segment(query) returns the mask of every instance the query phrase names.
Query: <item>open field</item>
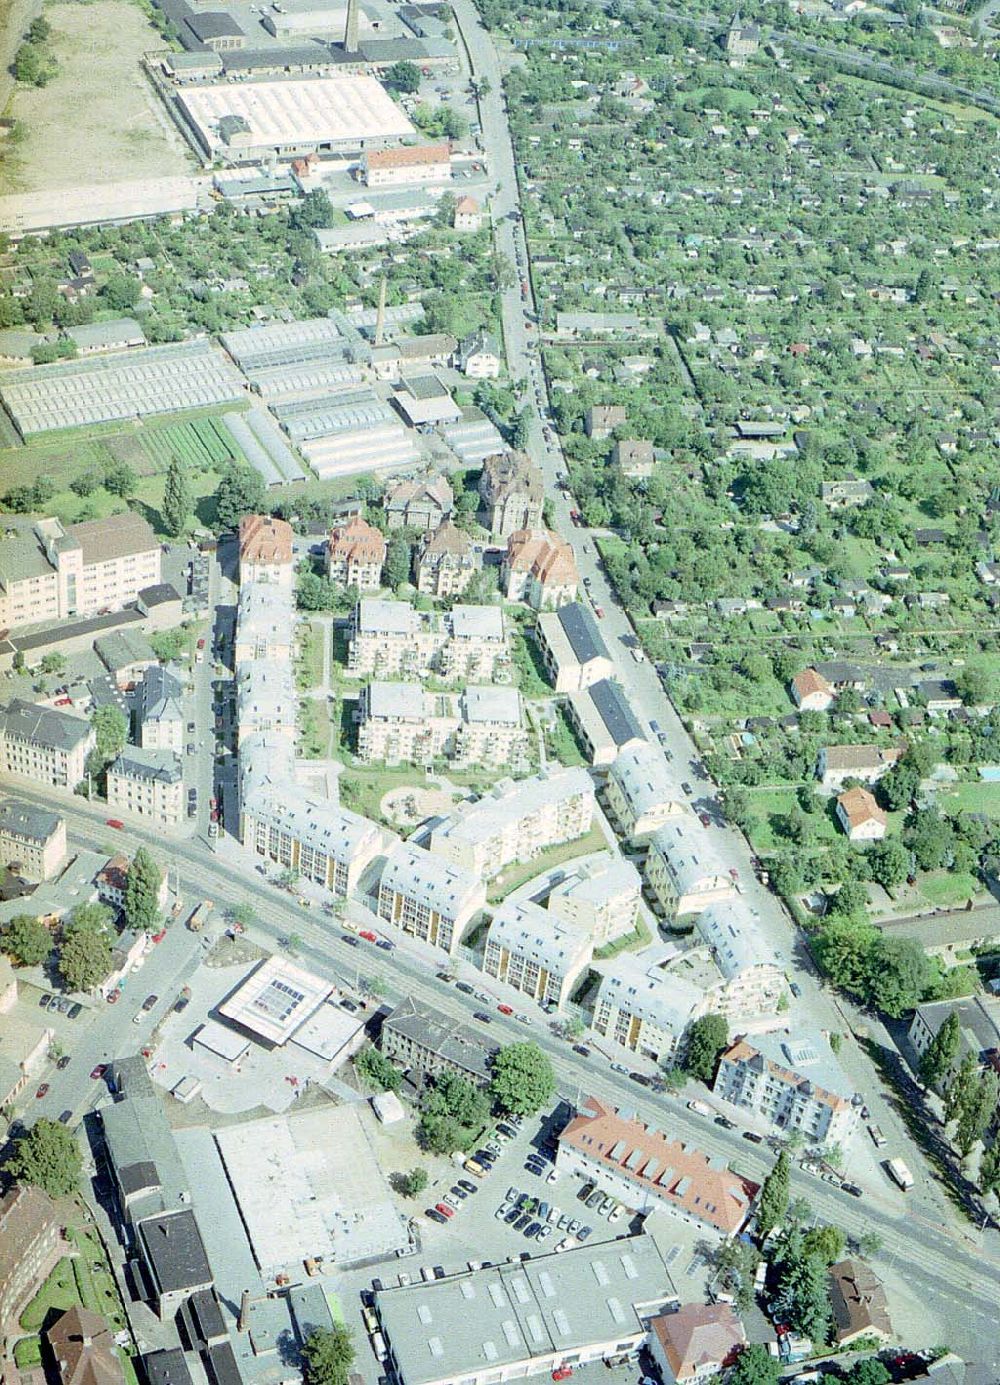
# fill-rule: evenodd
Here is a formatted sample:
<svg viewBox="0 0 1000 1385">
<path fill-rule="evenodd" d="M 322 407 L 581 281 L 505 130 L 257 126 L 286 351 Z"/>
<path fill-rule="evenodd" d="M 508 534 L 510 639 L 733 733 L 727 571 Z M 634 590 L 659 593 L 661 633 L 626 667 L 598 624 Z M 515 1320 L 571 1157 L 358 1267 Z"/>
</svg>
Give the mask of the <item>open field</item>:
<svg viewBox="0 0 1000 1385">
<path fill-rule="evenodd" d="M 44 13 L 53 30 L 49 46 L 58 64 L 58 74 L 43 88 L 17 87 L 11 109 L 22 133 L 12 156 L 3 163 L 3 191 L 30 191 L 183 174 L 191 167 L 182 143 L 138 66 L 142 53 L 165 47 L 137 5 L 124 0 L 96 0 L 87 4 L 63 3 L 48 6 Z"/>
</svg>

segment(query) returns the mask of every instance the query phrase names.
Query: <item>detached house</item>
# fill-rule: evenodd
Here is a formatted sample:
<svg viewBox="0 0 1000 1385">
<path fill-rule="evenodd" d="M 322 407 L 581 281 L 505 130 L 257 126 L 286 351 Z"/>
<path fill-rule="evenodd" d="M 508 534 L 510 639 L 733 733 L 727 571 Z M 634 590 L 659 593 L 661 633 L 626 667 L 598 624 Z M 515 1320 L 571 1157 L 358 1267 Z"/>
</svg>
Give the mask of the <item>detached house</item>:
<svg viewBox="0 0 1000 1385">
<path fill-rule="evenodd" d="M 801 710 L 827 711 L 833 704 L 836 696 L 833 686 L 814 668 L 807 668 L 795 676 L 791 682 L 791 694 L 796 706 Z"/>
<path fill-rule="evenodd" d="M 502 571 L 507 600 L 523 600 L 536 611 L 553 610 L 574 601 L 578 592 L 579 578 L 572 546 L 550 530 L 519 530 L 509 536 Z"/>
</svg>

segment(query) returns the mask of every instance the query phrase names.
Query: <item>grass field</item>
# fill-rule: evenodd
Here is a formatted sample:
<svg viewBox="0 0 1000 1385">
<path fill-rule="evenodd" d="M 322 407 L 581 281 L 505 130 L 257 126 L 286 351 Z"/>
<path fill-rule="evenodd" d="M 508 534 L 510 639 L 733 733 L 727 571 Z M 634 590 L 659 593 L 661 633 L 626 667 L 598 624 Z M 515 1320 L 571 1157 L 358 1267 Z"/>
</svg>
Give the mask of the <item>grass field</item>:
<svg viewBox="0 0 1000 1385">
<path fill-rule="evenodd" d="M 549 849 L 529 861 L 510 865 L 492 881 L 489 891 L 489 902 L 498 903 L 528 880 L 564 862 L 605 849 L 607 845 L 605 838 L 599 827 L 595 826 L 584 836 Z"/>
<path fill-rule="evenodd" d="M 194 162 L 157 100 L 139 65 L 142 53 L 166 47 L 136 4 L 123 0 L 95 0 L 88 4 L 58 3 L 46 7 L 45 16 L 52 26 L 50 49 L 58 64 L 58 74 L 43 88 L 17 87 L 11 109 L 22 134 L 3 165 L 4 192 L 46 190 L 179 175 L 193 171 Z"/>
<path fill-rule="evenodd" d="M 919 878 L 918 887 L 924 898 L 933 905 L 940 907 L 964 905 L 969 898 L 973 898 L 982 893 L 982 886 L 972 874 L 941 871 L 924 874 Z"/>
<path fill-rule="evenodd" d="M 990 817 L 1000 819 L 1000 782 L 975 782 L 942 789 L 937 793 L 936 800 L 942 811 L 948 814 L 964 811 L 984 813 Z"/>
</svg>

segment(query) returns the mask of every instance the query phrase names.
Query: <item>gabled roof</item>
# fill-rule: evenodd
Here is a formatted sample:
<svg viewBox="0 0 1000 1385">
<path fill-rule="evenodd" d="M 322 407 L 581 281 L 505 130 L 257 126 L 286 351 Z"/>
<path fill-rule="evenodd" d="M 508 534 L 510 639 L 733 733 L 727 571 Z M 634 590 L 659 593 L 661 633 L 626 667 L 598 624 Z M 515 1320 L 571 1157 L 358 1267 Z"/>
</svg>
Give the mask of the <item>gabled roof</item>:
<svg viewBox="0 0 1000 1385">
<path fill-rule="evenodd" d="M 728 1303 L 704 1304 L 685 1304 L 676 1312 L 657 1316 L 651 1320 L 650 1327 L 659 1341 L 676 1380 L 680 1382 L 708 1370 L 718 1371 L 746 1341 L 742 1323 Z"/>
<path fill-rule="evenodd" d="M 263 515 L 246 515 L 241 519 L 239 529 L 239 554 L 241 562 L 256 564 L 291 564 L 293 556 L 293 532 L 290 524 L 283 520 Z"/>
<path fill-rule="evenodd" d="M 79 1305 L 75 1305 L 60 1316 L 45 1333 L 57 1362 L 62 1385 L 122 1385 L 124 1374 L 122 1363 L 115 1352 L 113 1338 L 106 1319 Z"/>
</svg>

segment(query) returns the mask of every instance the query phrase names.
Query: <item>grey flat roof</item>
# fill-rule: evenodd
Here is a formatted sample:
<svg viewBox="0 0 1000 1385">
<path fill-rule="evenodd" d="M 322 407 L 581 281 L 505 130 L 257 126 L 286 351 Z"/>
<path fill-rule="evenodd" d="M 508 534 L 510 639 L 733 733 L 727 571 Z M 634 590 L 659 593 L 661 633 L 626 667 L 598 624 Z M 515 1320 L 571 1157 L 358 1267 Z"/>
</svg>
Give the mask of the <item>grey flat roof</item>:
<svg viewBox="0 0 1000 1385">
<path fill-rule="evenodd" d="M 44 629 L 34 631 L 30 634 L 13 636 L 11 642 L 14 648 L 26 652 L 30 650 L 54 646 L 87 634 L 94 634 L 104 630 L 113 631 L 119 627 L 140 622 L 144 619 L 142 612 L 130 607 L 119 611 L 71 622 L 60 622 L 47 625 Z"/>
<path fill-rule="evenodd" d="M 573 602 L 559 608 L 555 614 L 579 663 L 584 664 L 598 658 L 610 658 L 609 653 L 597 626 L 595 618 L 589 608 L 580 602 Z"/>
<path fill-rule="evenodd" d="M 67 329 L 67 335 L 78 348 L 111 348 L 133 342 L 144 343 L 146 339 L 142 328 L 135 318 L 121 318 L 108 321 L 85 324 Z"/>
<path fill-rule="evenodd" d="M 666 1264 L 652 1237 L 637 1236 L 532 1258 L 525 1262 L 505 1263 L 424 1283 L 383 1290 L 376 1295 L 376 1308 L 383 1331 L 406 1385 L 470 1376 L 534 1358 L 563 1354 L 592 1344 L 645 1335 L 640 1309 L 677 1300 Z"/>
</svg>

